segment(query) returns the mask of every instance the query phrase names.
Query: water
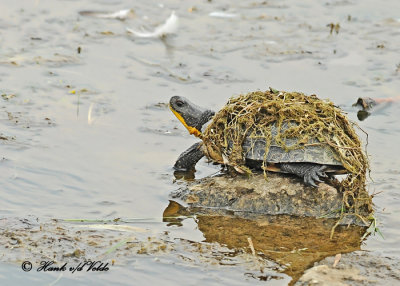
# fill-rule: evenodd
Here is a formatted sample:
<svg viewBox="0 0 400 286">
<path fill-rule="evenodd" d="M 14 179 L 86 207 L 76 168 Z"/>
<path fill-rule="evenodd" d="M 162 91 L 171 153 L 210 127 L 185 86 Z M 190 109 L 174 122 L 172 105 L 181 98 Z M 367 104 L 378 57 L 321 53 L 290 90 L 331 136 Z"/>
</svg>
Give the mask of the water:
<svg viewBox="0 0 400 286">
<path fill-rule="evenodd" d="M 32 215 L 41 219 L 76 219 L 146 218 L 157 223 L 146 226 L 154 232 L 171 231 L 175 236 L 200 241 L 204 238 L 193 221 L 172 229 L 162 222 L 162 212 L 168 204 L 168 194 L 177 187 L 173 182 L 172 165 L 179 154 L 196 141 L 185 130 L 164 105 L 172 95 L 183 95 L 200 105 L 215 109 L 223 105 L 230 96 L 271 86 L 281 90 L 296 90 L 330 99 L 347 111 L 351 120 L 357 120 L 356 110 L 350 107 L 359 97 L 385 98 L 399 95 L 399 65 L 400 5 L 397 1 L 387 1 L 382 5 L 377 1 L 285 1 L 259 2 L 206 1 L 193 4 L 176 1 L 134 3 L 129 1 L 13 1 L 3 0 L 0 5 L 3 16 L 0 20 L 0 94 L 8 94 L 9 100 L 0 98 L 0 134 L 10 140 L 1 140 L 0 185 L 2 192 L 0 211 L 2 217 L 24 217 Z M 398 243 L 400 168 L 399 104 L 394 103 L 358 123 L 369 134 L 368 149 L 371 161 L 370 193 L 378 193 L 374 199 L 381 231 L 386 239 L 371 236 L 361 248 L 400 258 Z M 72 279 L 88 284 L 129 283 L 133 276 L 144 283 L 151 277 L 155 282 L 220 283 L 253 284 L 257 281 L 232 268 L 219 266 L 164 263 L 155 263 L 152 258 L 135 257 L 139 270 L 128 263 L 99 277 L 84 275 Z M 150 29 L 165 21 L 173 9 L 180 17 L 178 34 L 164 40 L 135 38 L 124 31 L 126 27 L 138 30 L 143 26 Z M 1 266 L 2 280 L 7 284 L 20 284 L 24 281 L 41 284 L 48 283 L 50 275 L 28 276 L 23 274 L 18 263 Z M 133 8 L 136 16 L 125 21 L 79 16 L 79 10 L 112 11 Z M 196 176 L 201 177 L 214 173 L 219 169 L 202 161 L 198 165 Z M 238 16 L 231 18 L 220 18 L 208 16 L 212 11 L 224 11 Z M 329 34 L 328 23 L 340 23 L 339 34 Z M 282 285 L 288 284 L 287 278 L 270 280 Z M 64 277 L 57 284 L 68 285 L 69 278 Z"/>
</svg>

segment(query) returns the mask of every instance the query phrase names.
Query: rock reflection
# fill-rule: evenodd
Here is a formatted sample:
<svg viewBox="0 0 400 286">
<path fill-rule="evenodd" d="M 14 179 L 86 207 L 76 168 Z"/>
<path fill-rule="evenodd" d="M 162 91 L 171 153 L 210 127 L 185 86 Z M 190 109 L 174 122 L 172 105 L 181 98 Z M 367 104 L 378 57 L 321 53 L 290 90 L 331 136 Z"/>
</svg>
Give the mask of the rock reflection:
<svg viewBox="0 0 400 286">
<path fill-rule="evenodd" d="M 282 268 L 281 272 L 291 276 L 293 284 L 301 276 L 303 272 L 315 263 L 329 256 L 355 251 L 360 249 L 362 235 L 365 231 L 364 227 L 354 225 L 337 227 L 332 239 L 330 239 L 331 229 L 336 224 L 336 219 L 319 219 L 308 217 L 297 217 L 285 215 L 275 216 L 233 212 L 196 208 L 186 208 L 171 200 L 169 205 L 164 212 L 164 221 L 177 225 L 188 216 L 195 215 L 199 230 L 203 233 L 206 242 L 212 243 L 216 242 L 232 249 L 244 249 L 251 254 L 250 240 L 254 247 L 256 255 L 260 258 L 270 260 L 279 264 Z"/>
</svg>

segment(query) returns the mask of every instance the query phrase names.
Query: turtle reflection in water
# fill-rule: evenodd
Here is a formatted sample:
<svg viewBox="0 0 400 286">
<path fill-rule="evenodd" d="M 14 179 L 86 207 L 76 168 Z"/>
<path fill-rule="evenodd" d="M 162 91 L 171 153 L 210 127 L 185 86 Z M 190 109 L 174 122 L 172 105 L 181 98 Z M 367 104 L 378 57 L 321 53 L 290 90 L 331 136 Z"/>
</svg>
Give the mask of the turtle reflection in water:
<svg viewBox="0 0 400 286">
<path fill-rule="evenodd" d="M 367 159 L 361 150 L 361 144 L 352 126 L 340 110 L 330 102 L 318 99 L 315 95 L 309 96 L 299 93 L 280 92 L 272 90 L 264 92 L 254 92 L 231 99 L 219 112 L 204 109 L 197 106 L 184 97 L 175 96 L 170 99 L 170 109 L 189 131 L 189 132 L 203 140 L 192 146 L 181 154 L 174 165 L 175 170 L 184 171 L 192 169 L 197 162 L 205 155 L 214 162 L 231 166 L 240 173 L 251 173 L 250 168 L 269 171 L 293 174 L 303 178 L 305 185 L 316 187 L 328 175 L 352 173 L 359 181 L 357 188 L 363 188 L 365 183 L 365 172 L 368 167 Z M 202 131 L 203 126 L 212 119 L 211 123 Z"/>
</svg>

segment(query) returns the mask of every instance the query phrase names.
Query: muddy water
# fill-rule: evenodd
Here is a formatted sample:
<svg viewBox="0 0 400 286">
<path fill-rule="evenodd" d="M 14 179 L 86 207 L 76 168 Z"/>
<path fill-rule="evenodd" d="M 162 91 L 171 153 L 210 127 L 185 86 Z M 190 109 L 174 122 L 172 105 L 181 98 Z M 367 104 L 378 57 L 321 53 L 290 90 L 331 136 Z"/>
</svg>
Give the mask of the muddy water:
<svg viewBox="0 0 400 286">
<path fill-rule="evenodd" d="M 350 118 L 357 121 L 356 112 L 351 106 L 360 96 L 383 98 L 399 95 L 400 6 L 397 1 L 386 1 L 384 6 L 377 1 L 326 1 L 321 3 L 304 1 L 256 1 L 252 2 L 206 1 L 192 4 L 175 1 L 134 3 L 130 1 L 4 1 L 0 3 L 2 14 L 0 21 L 0 78 L 1 138 L 0 187 L 2 194 L 0 213 L 3 218 L 34 216 L 40 219 L 145 219 L 141 224 L 155 233 L 169 231 L 173 237 L 202 242 L 204 236 L 193 219 L 186 219 L 181 227 L 162 224 L 162 214 L 168 203 L 168 194 L 176 188 L 171 167 L 181 151 L 196 142 L 173 117 L 164 104 L 173 95 L 184 95 L 201 105 L 216 109 L 224 104 L 230 96 L 271 86 L 277 89 L 302 91 L 331 99 L 348 112 Z M 374 199 L 381 230 L 385 238 L 370 236 L 361 249 L 400 258 L 398 243 L 400 171 L 400 133 L 399 124 L 400 104 L 389 104 L 358 124 L 369 134 L 368 152 L 371 160 L 370 192 L 378 193 Z M 208 264 L 186 264 L 172 259 L 157 264 L 152 257 L 139 256 L 105 274 L 64 277 L 57 282 L 63 286 L 76 281 L 85 284 L 127 283 L 135 279 L 142 285 L 150 279 L 156 283 L 165 282 L 253 284 L 259 281 L 233 267 Z M 41 284 L 57 279 L 57 274 L 25 276 L 16 262 L 24 258 L 4 250 L 11 264 L 2 264 L 0 275 L 7 284 L 26 282 Z M 163 39 L 139 39 L 126 32 L 125 28 L 152 30 L 169 16 L 173 9 L 179 17 L 179 28 L 176 35 Z M 136 16 L 125 21 L 81 16 L 79 10 L 112 11 L 133 8 Z M 196 177 L 203 177 L 217 172 L 218 168 L 201 161 L 198 165 Z M 285 286 L 291 278 L 272 271 L 270 282 Z M 340 23 L 339 33 L 330 33 L 329 23 Z M 213 17 L 208 14 L 215 11 L 225 11 L 230 17 Z"/>
</svg>

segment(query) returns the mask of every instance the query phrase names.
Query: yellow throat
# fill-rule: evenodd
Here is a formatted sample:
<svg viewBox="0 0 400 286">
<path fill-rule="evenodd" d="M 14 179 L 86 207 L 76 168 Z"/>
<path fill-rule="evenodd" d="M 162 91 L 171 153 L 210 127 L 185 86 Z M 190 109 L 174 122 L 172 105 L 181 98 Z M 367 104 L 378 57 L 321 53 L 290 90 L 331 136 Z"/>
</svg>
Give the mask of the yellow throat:
<svg viewBox="0 0 400 286">
<path fill-rule="evenodd" d="M 188 126 L 185 121 L 183 117 L 170 106 L 172 105 L 169 105 L 169 106 L 171 110 L 182 124 L 185 126 L 191 135 L 193 134 L 194 135 L 197 137 L 200 137 L 202 133 L 196 128 L 194 127 Z"/>
</svg>

